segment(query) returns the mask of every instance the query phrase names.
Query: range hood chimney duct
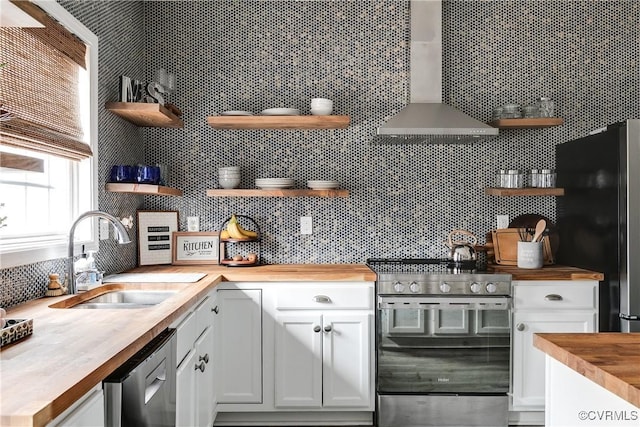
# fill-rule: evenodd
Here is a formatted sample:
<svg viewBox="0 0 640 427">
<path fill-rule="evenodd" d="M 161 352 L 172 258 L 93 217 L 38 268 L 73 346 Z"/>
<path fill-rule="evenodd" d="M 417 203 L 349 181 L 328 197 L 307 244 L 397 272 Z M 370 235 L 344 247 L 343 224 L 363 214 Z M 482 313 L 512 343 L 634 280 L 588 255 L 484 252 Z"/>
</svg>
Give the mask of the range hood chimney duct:
<svg viewBox="0 0 640 427">
<path fill-rule="evenodd" d="M 372 142 L 379 144 L 404 144 L 411 143 L 444 144 L 477 142 L 498 135 L 498 130 L 469 116 L 450 106 L 442 103 L 442 0 L 411 0 L 410 5 L 411 10 L 410 77 L 410 103 L 378 129 L 377 135 Z"/>
</svg>

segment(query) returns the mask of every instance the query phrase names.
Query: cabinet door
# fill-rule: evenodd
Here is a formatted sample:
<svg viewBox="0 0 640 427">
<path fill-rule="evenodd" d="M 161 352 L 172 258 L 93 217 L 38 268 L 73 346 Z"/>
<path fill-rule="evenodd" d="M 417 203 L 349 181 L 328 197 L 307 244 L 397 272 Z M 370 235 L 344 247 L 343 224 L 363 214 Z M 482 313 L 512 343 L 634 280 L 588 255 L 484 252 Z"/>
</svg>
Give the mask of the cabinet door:
<svg viewBox="0 0 640 427">
<path fill-rule="evenodd" d="M 218 302 L 219 310 L 215 329 L 216 333 L 215 346 L 218 359 L 214 365 L 218 399 L 218 403 L 262 403 L 262 327 L 261 290 L 228 290 L 224 289 L 218 291 Z"/>
<path fill-rule="evenodd" d="M 373 352 L 371 336 L 371 328 L 372 316 L 368 314 L 342 314 L 338 312 L 329 313 L 325 312 L 323 319 L 323 400 L 323 407 L 367 407 L 371 405 L 372 391 L 370 376 L 370 356 Z"/>
<path fill-rule="evenodd" d="M 86 394 L 77 402 L 46 426 L 50 427 L 54 426 L 59 427 L 65 426 L 76 427 L 100 427 L 105 425 L 105 416 L 104 395 L 100 384 Z"/>
<path fill-rule="evenodd" d="M 211 426 L 214 420 L 215 402 L 212 398 L 214 394 L 214 369 L 212 357 L 213 351 L 213 335 L 212 328 L 209 326 L 196 342 L 195 349 L 196 358 L 194 362 L 199 367 L 195 370 L 196 376 L 195 382 L 196 396 L 196 412 L 197 426 Z"/>
<path fill-rule="evenodd" d="M 195 426 L 196 398 L 195 382 L 196 374 L 195 368 L 196 352 L 192 349 L 182 361 L 177 369 L 176 376 L 176 423 L 177 427 L 190 427 Z"/>
<path fill-rule="evenodd" d="M 533 334 L 540 333 L 585 332 L 591 332 L 595 331 L 596 314 L 592 312 L 562 313 L 541 311 L 535 312 L 514 313 L 513 348 L 513 376 L 512 380 L 513 406 L 515 410 L 543 410 L 545 393 L 545 362 L 544 353 L 533 346 Z"/>
<path fill-rule="evenodd" d="M 280 314 L 276 315 L 275 345 L 275 407 L 297 407 L 318 408 L 322 406 L 322 316 L 316 312 L 307 314 Z"/>
</svg>

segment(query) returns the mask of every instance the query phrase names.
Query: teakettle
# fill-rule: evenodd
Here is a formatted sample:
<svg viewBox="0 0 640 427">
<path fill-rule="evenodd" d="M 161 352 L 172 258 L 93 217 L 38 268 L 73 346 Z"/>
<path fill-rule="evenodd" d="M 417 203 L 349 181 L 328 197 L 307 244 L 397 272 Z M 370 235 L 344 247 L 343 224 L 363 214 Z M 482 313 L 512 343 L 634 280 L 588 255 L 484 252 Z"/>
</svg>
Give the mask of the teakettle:
<svg viewBox="0 0 640 427">
<path fill-rule="evenodd" d="M 476 261 L 477 257 L 475 246 L 478 241 L 477 237 L 471 232 L 464 230 L 452 230 L 449 234 L 447 239 L 446 246 L 450 248 L 449 255 L 450 260 L 455 262 Z M 453 240 L 453 236 L 462 235 L 469 236 L 468 241 L 460 240 Z"/>
</svg>

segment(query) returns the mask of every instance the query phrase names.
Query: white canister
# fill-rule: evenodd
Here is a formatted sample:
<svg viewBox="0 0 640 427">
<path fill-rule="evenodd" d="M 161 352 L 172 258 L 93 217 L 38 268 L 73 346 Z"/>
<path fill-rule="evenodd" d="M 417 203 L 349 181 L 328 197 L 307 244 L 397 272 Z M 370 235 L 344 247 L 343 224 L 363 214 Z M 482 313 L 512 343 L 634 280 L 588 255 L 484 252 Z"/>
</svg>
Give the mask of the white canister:
<svg viewBox="0 0 640 427">
<path fill-rule="evenodd" d="M 525 269 L 541 269 L 544 263 L 543 254 L 543 242 L 527 242 L 519 241 L 517 244 L 517 267 Z"/>
</svg>

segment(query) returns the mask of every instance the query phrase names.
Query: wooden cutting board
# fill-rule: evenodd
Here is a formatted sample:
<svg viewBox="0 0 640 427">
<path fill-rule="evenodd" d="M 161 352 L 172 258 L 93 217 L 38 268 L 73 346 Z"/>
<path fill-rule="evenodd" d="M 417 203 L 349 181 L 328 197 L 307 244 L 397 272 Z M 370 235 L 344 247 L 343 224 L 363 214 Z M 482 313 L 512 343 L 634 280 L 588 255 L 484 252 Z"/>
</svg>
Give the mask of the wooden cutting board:
<svg viewBox="0 0 640 427">
<path fill-rule="evenodd" d="M 495 259 L 495 263 L 501 265 L 517 265 L 517 242 L 520 241 L 520 228 L 507 228 L 505 229 L 492 230 L 491 235 L 493 246 L 493 254 Z M 548 237 L 546 236 L 542 239 L 543 245 L 543 249 L 544 265 L 550 265 L 554 263 L 553 256 Z"/>
</svg>

